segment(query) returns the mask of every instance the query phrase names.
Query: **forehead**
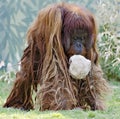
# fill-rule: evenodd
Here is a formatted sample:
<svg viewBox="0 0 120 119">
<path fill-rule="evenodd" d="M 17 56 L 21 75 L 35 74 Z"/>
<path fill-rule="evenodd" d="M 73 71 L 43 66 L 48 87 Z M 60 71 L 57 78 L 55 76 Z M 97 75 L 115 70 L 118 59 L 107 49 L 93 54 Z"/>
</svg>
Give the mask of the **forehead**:
<svg viewBox="0 0 120 119">
<path fill-rule="evenodd" d="M 87 35 L 85 34 L 91 33 L 92 29 L 92 24 L 90 19 L 88 18 L 90 17 L 87 17 L 81 14 L 81 15 L 70 11 L 66 11 L 63 18 L 63 30 L 64 34 L 72 34 L 81 35 L 79 34 L 83 35 Z"/>
<path fill-rule="evenodd" d="M 88 34 L 88 32 L 86 30 L 82 29 L 73 29 L 73 31 L 70 36 L 87 36 Z"/>
</svg>

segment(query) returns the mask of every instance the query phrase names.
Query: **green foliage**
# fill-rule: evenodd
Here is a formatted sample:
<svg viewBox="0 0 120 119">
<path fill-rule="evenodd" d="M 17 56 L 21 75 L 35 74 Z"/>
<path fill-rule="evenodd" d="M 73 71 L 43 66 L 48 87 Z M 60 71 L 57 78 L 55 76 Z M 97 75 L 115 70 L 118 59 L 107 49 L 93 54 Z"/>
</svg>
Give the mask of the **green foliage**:
<svg viewBox="0 0 120 119">
<path fill-rule="evenodd" d="M 114 80 L 119 80 L 120 82 L 120 28 L 120 24 L 118 20 L 119 18 L 120 20 L 119 11 L 119 5 L 117 1 L 118 0 L 110 1 L 105 1 L 101 0 L 97 7 L 99 8 L 96 14 L 97 17 L 98 15 L 98 20 L 100 24 L 100 32 L 98 36 L 98 43 L 100 56 L 100 60 L 104 71 L 108 78 Z"/>
<path fill-rule="evenodd" d="M 20 27 L 20 25 L 21 24 L 17 23 L 16 24 L 15 15 L 19 13 L 18 12 L 20 8 L 15 6 L 17 5 L 15 4 L 19 4 L 18 2 L 14 0 L 15 1 L 11 1 L 3 0 L 4 1 L 0 1 L 0 8 L 2 13 L 0 15 L 0 34 L 1 38 L 0 43 L 1 54 L 0 55 L 0 59 L 4 60 L 6 62 L 12 62 L 13 59 L 17 59 L 16 58 L 18 55 L 18 51 L 22 50 L 23 46 L 22 43 L 23 45 L 23 40 L 20 40 L 23 39 L 21 33 L 22 32 L 16 32 L 16 29 Z M 18 38 L 22 38 L 20 39 Z M 19 46 L 21 47 L 18 47 Z"/>
<path fill-rule="evenodd" d="M 99 44 L 101 63 L 103 67 L 103 69 L 105 73 L 108 77 L 108 78 L 112 79 L 116 80 L 114 79 L 120 80 L 120 46 L 119 48 L 120 44 L 120 38 L 118 38 L 115 34 L 111 34 L 111 33 L 107 31 L 108 32 L 103 32 L 98 36 L 100 37 Z"/>
<path fill-rule="evenodd" d="M 13 81 L 13 80 L 15 77 L 15 72 L 13 71 L 0 71 L 0 81 L 3 81 L 9 83 L 12 81 Z"/>
<path fill-rule="evenodd" d="M 27 0 L 29 1 L 23 0 L 1 0 L 0 3 L 0 37 L 1 35 L 0 42 L 0 49 L 1 51 L 0 56 L 0 60 L 4 60 L 6 64 L 7 63 L 9 62 L 15 64 L 19 61 L 21 56 L 22 56 L 22 52 L 25 46 L 25 38 L 27 30 L 33 20 L 37 14 L 39 10 L 40 9 L 51 1 L 52 3 L 52 0 L 45 2 L 47 1 L 41 0 L 42 1 L 36 0 Z"/>
</svg>

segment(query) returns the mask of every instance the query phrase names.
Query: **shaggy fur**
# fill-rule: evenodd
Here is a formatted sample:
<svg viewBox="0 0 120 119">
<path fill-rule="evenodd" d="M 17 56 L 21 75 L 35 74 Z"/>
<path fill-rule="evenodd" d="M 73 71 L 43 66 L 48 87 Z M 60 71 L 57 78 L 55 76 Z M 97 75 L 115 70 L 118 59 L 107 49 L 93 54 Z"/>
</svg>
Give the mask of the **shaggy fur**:
<svg viewBox="0 0 120 119">
<path fill-rule="evenodd" d="M 106 81 L 103 77 L 102 71 L 98 63 L 98 54 L 96 48 L 96 28 L 94 18 L 92 14 L 76 5 L 66 3 L 62 3 L 58 4 L 55 4 L 42 9 L 36 19 L 32 25 L 29 29 L 27 35 L 28 47 L 24 51 L 23 56 L 21 60 L 21 69 L 16 75 L 16 79 L 12 90 L 3 107 L 11 107 L 23 109 L 27 110 L 34 109 L 36 103 L 40 110 L 62 110 L 73 109 L 79 107 L 83 109 L 90 109 L 94 110 L 98 109 L 102 110 L 105 109 L 104 101 L 104 97 L 108 90 L 108 85 Z M 85 79 L 81 80 L 76 80 L 71 77 L 68 71 L 69 66 L 68 62 L 69 58 L 66 54 L 70 41 L 66 38 L 72 33 L 74 29 L 82 29 L 80 34 L 88 32 L 89 37 L 85 41 L 89 45 L 86 45 L 86 51 L 82 54 L 92 62 L 92 68 L 89 74 Z M 34 89 L 37 93 L 35 100 L 35 105 L 32 97 L 33 91 Z M 92 45 L 90 49 L 89 43 L 90 45 L 92 41 L 93 45 Z M 39 84 L 40 88 L 37 88 Z M 91 41 L 88 39 L 93 39 Z M 74 51 L 71 52 L 74 54 Z"/>
</svg>

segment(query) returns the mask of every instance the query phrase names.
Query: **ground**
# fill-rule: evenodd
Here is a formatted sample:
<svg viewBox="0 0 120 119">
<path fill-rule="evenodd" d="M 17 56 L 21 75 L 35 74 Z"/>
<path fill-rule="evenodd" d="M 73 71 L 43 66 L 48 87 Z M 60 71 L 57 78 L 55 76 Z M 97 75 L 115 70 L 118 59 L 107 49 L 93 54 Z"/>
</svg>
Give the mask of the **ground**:
<svg viewBox="0 0 120 119">
<path fill-rule="evenodd" d="M 107 109 L 104 111 L 83 111 L 78 109 L 65 111 L 47 111 L 41 112 L 37 110 L 33 110 L 29 111 L 28 112 L 17 109 L 7 108 L 3 108 L 2 106 L 4 103 L 11 89 L 12 85 L 12 83 L 8 83 L 3 81 L 0 81 L 0 119 L 120 119 L 120 82 L 110 82 L 111 88 L 114 90 L 111 93 L 107 98 Z"/>
</svg>

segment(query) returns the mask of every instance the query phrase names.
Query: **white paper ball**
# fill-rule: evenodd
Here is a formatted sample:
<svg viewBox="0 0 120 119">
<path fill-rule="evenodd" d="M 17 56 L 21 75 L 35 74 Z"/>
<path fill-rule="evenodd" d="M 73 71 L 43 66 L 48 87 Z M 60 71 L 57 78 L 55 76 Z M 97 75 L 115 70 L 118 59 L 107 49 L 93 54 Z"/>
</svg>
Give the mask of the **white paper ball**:
<svg viewBox="0 0 120 119">
<path fill-rule="evenodd" d="M 91 68 L 91 61 L 85 58 L 84 56 L 80 55 L 74 55 L 70 57 L 69 62 L 70 63 L 69 70 L 70 75 L 75 79 L 84 79 L 88 74 Z"/>
</svg>

